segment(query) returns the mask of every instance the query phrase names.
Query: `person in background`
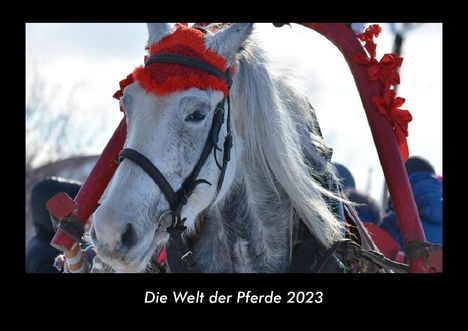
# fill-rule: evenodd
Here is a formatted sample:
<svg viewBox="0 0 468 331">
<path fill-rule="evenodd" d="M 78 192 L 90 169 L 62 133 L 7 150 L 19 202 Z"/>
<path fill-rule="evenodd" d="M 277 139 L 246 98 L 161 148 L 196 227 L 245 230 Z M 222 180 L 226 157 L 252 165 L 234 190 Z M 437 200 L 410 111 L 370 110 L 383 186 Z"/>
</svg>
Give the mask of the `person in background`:
<svg viewBox="0 0 468 331">
<path fill-rule="evenodd" d="M 49 212 L 46 208 L 46 202 L 57 193 L 64 192 L 68 194 L 71 198 L 75 198 L 81 187 L 80 183 L 56 177 L 49 177 L 34 186 L 31 193 L 31 208 L 34 228 L 36 233 L 28 242 L 26 254 L 26 272 L 31 273 L 56 273 L 60 272 L 54 266 L 54 258 L 62 252 L 49 245 L 55 233 Z"/>
<path fill-rule="evenodd" d="M 344 190 L 347 195 L 349 200 L 357 204 L 355 208 L 361 221 L 364 222 L 379 225 L 381 221 L 381 209 L 377 202 L 373 198 L 366 194 L 361 192 L 356 189 L 355 182 L 354 178 L 348 168 L 343 165 L 338 163 L 334 163 L 335 168 L 336 168 Z"/>
<path fill-rule="evenodd" d="M 357 204 L 356 209 L 357 212 L 361 221 L 365 223 L 375 224 L 373 225 L 379 226 L 382 220 L 382 212 L 380 207 L 375 199 L 366 194 L 360 192 L 355 189 L 347 191 L 348 195 L 348 199 L 352 202 Z"/>
<path fill-rule="evenodd" d="M 401 254 L 401 246 L 385 231 L 379 227 L 382 220 L 382 211 L 380 206 L 375 199 L 368 195 L 358 191 L 355 187 L 355 182 L 353 177 L 349 170 L 344 165 L 334 163 L 335 166 L 338 172 L 338 175 L 342 181 L 343 188 L 350 201 L 356 204 L 355 208 L 359 218 L 381 253 L 388 258 L 399 262 L 403 262 L 403 257 Z"/>
<path fill-rule="evenodd" d="M 438 244 L 442 244 L 442 225 L 443 221 L 442 210 L 442 182 L 435 173 L 433 166 L 426 160 L 420 157 L 415 156 L 408 159 L 405 165 L 409 180 L 418 210 L 422 225 L 425 233 L 426 241 Z M 395 212 L 390 200 L 387 213 L 384 217 L 381 226 L 384 229 L 396 240 L 402 245 L 402 240 Z"/>
<path fill-rule="evenodd" d="M 337 171 L 338 176 L 340 179 L 343 189 L 346 190 L 355 189 L 355 181 L 353 176 L 349 170 L 348 168 L 341 164 L 337 163 L 333 163 Z"/>
</svg>

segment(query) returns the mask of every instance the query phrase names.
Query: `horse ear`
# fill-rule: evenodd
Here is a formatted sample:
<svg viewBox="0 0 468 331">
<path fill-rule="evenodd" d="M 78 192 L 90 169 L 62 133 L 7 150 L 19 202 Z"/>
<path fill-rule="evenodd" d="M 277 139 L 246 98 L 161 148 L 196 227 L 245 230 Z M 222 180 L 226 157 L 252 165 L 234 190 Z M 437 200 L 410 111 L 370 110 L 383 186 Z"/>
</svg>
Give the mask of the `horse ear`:
<svg viewBox="0 0 468 331">
<path fill-rule="evenodd" d="M 223 57 L 229 62 L 233 62 L 242 45 L 251 33 L 253 28 L 253 23 L 235 23 L 227 29 L 217 33 L 207 40 L 206 47 L 214 51 Z"/>
<path fill-rule="evenodd" d="M 170 24 L 166 23 L 147 23 L 148 33 L 149 36 L 147 46 L 151 46 L 153 44 L 158 42 L 163 38 L 168 35 L 170 35 L 173 31 L 172 27 Z"/>
</svg>

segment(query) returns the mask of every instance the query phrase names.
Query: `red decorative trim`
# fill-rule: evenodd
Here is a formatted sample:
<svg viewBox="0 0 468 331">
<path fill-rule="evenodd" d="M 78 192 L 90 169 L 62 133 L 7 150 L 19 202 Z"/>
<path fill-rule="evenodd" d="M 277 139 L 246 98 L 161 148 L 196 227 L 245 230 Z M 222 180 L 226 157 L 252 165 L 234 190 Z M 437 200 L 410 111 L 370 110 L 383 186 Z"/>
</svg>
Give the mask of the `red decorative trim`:
<svg viewBox="0 0 468 331">
<path fill-rule="evenodd" d="M 165 263 L 166 263 L 166 251 L 165 246 L 160 253 L 158 257 L 156 263 L 157 261 L 157 264 L 161 265 Z"/>
<path fill-rule="evenodd" d="M 210 89 L 222 91 L 226 96 L 228 93 L 228 87 L 225 81 L 202 71 L 192 68 L 175 64 L 156 63 L 147 67 L 141 66 L 136 68 L 133 73 L 119 83 L 120 89 L 112 96 L 117 99 L 120 99 L 126 86 L 136 81 L 148 92 L 161 96 L 169 94 L 176 91 L 186 90 L 194 87 L 204 90 Z M 145 48 L 151 56 L 156 54 L 165 53 L 184 55 L 207 62 L 222 71 L 226 70 L 227 64 L 225 59 L 215 52 L 205 47 L 204 33 L 202 31 L 188 27 L 186 23 L 177 23 L 175 32 L 165 37 L 160 41 Z M 234 67 L 232 65 L 231 76 L 234 76 Z M 149 55 L 145 55 L 144 59 L 145 63 Z"/>
<path fill-rule="evenodd" d="M 391 123 L 399 145 L 401 154 L 404 161 L 408 160 L 409 154 L 406 138 L 408 135 L 408 124 L 412 119 L 410 112 L 398 108 L 405 102 L 405 98 L 396 97 L 396 93 L 393 87 L 400 83 L 400 77 L 397 70 L 402 64 L 403 58 L 394 53 L 386 54 L 378 62 L 376 58 L 376 45 L 373 39 L 379 35 L 382 30 L 379 25 L 375 24 L 368 27 L 363 33 L 356 37 L 364 43 L 364 48 L 368 51 L 369 58 L 360 53 L 355 54 L 355 61 L 368 67 L 367 72 L 369 80 L 377 80 L 381 82 L 384 88 L 382 96 L 373 96 L 372 101 L 382 115 Z"/>
<path fill-rule="evenodd" d="M 163 96 L 176 91 L 185 90 L 195 87 L 204 90 L 209 89 L 222 91 L 226 96 L 228 92 L 227 83 L 221 79 L 199 70 L 181 65 L 173 64 L 157 63 L 147 67 L 142 66 L 135 69 L 133 76 L 147 92 L 152 92 L 159 96 Z M 204 61 L 212 65 L 221 71 L 225 71 L 227 66 L 226 60 L 218 54 L 211 50 L 205 47 L 205 41 L 203 32 L 199 30 L 190 28 L 184 25 L 178 24 L 175 32 L 149 47 L 149 54 L 152 55 L 164 53 L 183 55 Z"/>
<path fill-rule="evenodd" d="M 371 59 L 375 59 L 376 55 L 376 45 L 374 41 L 373 40 L 374 36 L 378 37 L 382 30 L 380 26 L 377 23 L 366 28 L 366 30 L 362 33 L 356 36 L 362 41 L 365 42 L 365 46 L 364 44 L 365 49 L 369 52 Z"/>
<path fill-rule="evenodd" d="M 203 60 L 214 66 L 218 69 L 223 71 L 226 70 L 226 62 L 224 58 L 210 49 L 206 49 L 204 35 L 200 30 L 190 28 L 183 26 L 179 26 L 171 35 L 167 36 L 157 43 L 150 45 L 149 50 L 150 55 L 154 55 L 160 53 L 171 53 L 183 55 L 192 55 L 198 59 Z M 191 54 L 184 54 L 186 52 Z"/>
<path fill-rule="evenodd" d="M 389 89 L 385 91 L 383 96 L 375 97 L 372 98 L 373 103 L 382 115 L 383 115 L 392 123 L 396 137 L 400 147 L 400 151 L 404 160 L 408 160 L 409 154 L 406 138 L 408 135 L 408 124 L 412 119 L 410 112 L 399 108 L 403 105 L 406 99 L 396 96 L 396 91 Z"/>
<path fill-rule="evenodd" d="M 383 56 L 380 61 L 373 59 L 368 58 L 361 54 L 355 55 L 356 61 L 360 63 L 368 66 L 367 73 L 368 71 L 368 78 L 371 80 L 378 80 L 383 83 L 385 88 L 387 89 L 400 83 L 400 78 L 399 74 L 396 69 L 402 65 L 403 58 L 394 53 L 390 53 Z"/>
<path fill-rule="evenodd" d="M 131 74 L 130 74 L 124 79 L 119 82 L 120 89 L 114 93 L 113 97 L 119 100 L 123 96 L 123 92 L 126 86 L 130 85 L 130 84 L 134 83 L 133 73 Z M 122 107 L 122 105 L 120 105 L 120 111 L 124 112 L 124 110 Z"/>
<path fill-rule="evenodd" d="M 147 68 L 143 67 L 136 68 L 133 74 L 135 78 L 146 91 L 155 93 L 158 96 L 162 96 L 177 91 L 187 90 L 194 87 L 204 90 L 210 89 L 222 91 L 226 96 L 229 91 L 225 82 L 207 73 L 195 71 L 194 69 L 183 66 L 168 64 L 162 64 L 156 63 Z M 173 74 L 176 69 L 177 74 Z"/>
</svg>

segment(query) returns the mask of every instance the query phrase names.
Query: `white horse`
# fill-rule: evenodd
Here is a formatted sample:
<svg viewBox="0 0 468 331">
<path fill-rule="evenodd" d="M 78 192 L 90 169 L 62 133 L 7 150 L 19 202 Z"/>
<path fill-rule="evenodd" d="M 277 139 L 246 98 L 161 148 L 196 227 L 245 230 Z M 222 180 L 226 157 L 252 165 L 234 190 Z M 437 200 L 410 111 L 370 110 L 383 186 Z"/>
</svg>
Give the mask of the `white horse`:
<svg viewBox="0 0 468 331">
<path fill-rule="evenodd" d="M 343 225 L 331 208 L 330 202 L 337 199 L 336 195 L 319 183 L 319 176 L 334 176 L 333 166 L 324 156 L 329 149 L 321 138 L 313 112 L 302 89 L 288 71 L 274 66 L 256 42 L 253 24 L 235 24 L 217 34 L 205 33 L 205 47 L 224 58 L 228 67 L 234 65 L 235 70 L 230 95 L 230 108 L 233 145 L 221 189 L 216 190 L 221 173 L 214 156 L 222 160 L 224 140 L 229 130 L 225 119 L 219 132 L 220 150 L 212 152 L 203 164 L 196 179 L 203 179 L 210 183 L 197 185 L 180 211 L 180 219 L 185 221 L 186 230 L 182 234 L 183 240 L 190 248 L 194 265 L 199 272 L 286 272 L 292 258 L 298 224 L 303 222 L 321 248 L 329 248 L 334 241 L 343 237 Z M 224 109 L 229 108 L 224 93 L 214 89 L 186 88 L 161 96 L 149 92 L 137 81 L 125 88 L 121 103 L 125 111 L 128 129 L 125 147 L 138 151 L 152 163 L 175 191 L 181 187 L 196 165 L 204 148 L 217 106 L 225 100 Z M 141 166 L 125 159 L 119 166 L 109 186 L 107 195 L 93 216 L 91 238 L 98 251 L 98 257 L 117 272 L 144 272 L 150 270 L 156 256 L 167 243 L 170 237 L 167 231 L 171 218 L 169 201 L 162 190 Z M 176 31 L 171 24 L 148 24 L 149 35 L 148 46 L 155 45 Z"/>
</svg>

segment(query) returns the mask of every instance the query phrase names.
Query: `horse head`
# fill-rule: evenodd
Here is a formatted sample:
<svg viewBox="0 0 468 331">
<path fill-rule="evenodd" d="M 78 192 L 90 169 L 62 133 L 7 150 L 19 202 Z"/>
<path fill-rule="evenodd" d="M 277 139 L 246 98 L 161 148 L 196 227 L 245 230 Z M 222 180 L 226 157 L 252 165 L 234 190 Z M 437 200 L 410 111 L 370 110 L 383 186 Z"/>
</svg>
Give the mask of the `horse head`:
<svg viewBox="0 0 468 331">
<path fill-rule="evenodd" d="M 252 31 L 252 24 L 234 24 L 225 30 L 215 34 L 184 26 L 150 23 L 148 27 L 149 35 L 147 47 L 149 54 L 145 66 L 136 68 L 133 74 L 134 82 L 126 87 L 120 100 L 127 122 L 127 136 L 119 166 L 111 182 L 106 196 L 93 216 L 91 239 L 101 259 L 119 272 L 142 272 L 159 248 L 163 247 L 169 237 L 166 230 L 177 222 L 183 222 L 189 232 L 195 228 L 197 216 L 226 193 L 233 180 L 236 167 L 236 137 L 233 126 L 229 122 L 229 98 L 230 78 L 235 79 L 235 66 L 236 56 Z M 230 134 L 234 142 L 227 141 Z"/>
</svg>

